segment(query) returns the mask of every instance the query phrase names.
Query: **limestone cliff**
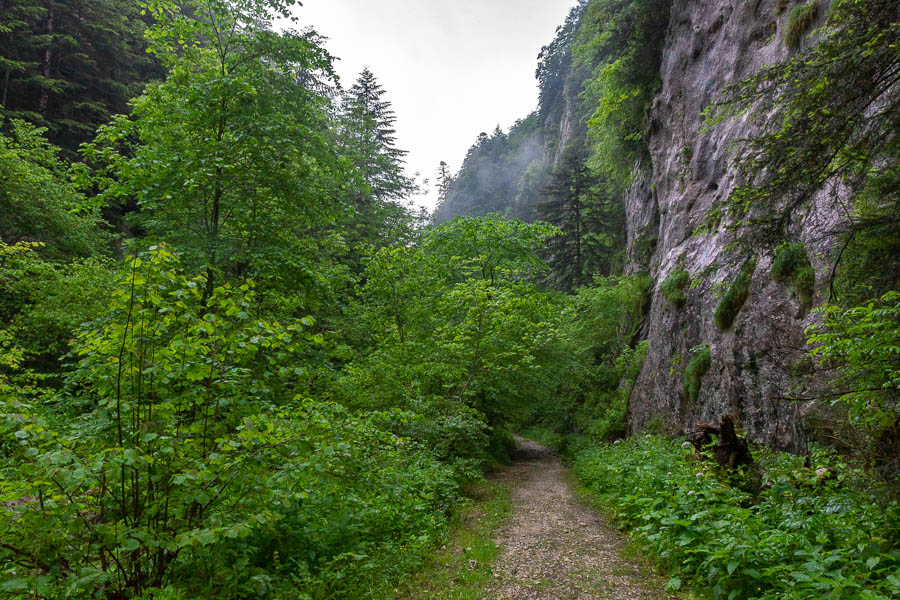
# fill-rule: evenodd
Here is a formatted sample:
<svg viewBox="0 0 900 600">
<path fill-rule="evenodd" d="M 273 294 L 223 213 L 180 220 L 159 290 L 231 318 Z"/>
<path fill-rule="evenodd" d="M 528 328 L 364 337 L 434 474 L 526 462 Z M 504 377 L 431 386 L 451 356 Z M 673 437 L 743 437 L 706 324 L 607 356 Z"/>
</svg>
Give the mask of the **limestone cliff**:
<svg viewBox="0 0 900 600">
<path fill-rule="evenodd" d="M 640 431 L 656 418 L 676 429 L 688 430 L 699 420 L 715 421 L 723 413 L 734 414 L 752 439 L 781 448 L 800 450 L 806 442 L 799 428 L 801 405 L 785 398 L 801 384 L 804 330 L 811 320 L 791 289 L 770 276 L 775 247 L 748 247 L 746 233 L 729 231 L 719 210 L 739 182 L 734 163 L 734 143 L 755 133 L 747 115 L 706 130 L 702 113 L 727 85 L 743 79 L 765 65 L 784 60 L 790 53 L 782 40 L 786 17 L 776 15 L 776 0 L 674 0 L 662 57 L 661 86 L 650 112 L 646 130 L 651 160 L 638 166 L 640 173 L 626 199 L 629 271 L 650 270 L 654 278 L 652 304 L 648 317 L 649 355 L 630 399 L 631 430 Z M 792 236 L 804 241 L 820 282 L 827 267 L 821 233 L 835 227 L 836 215 L 824 193 L 808 218 L 793 224 Z M 747 264 L 748 253 L 757 257 L 750 279 L 749 295 L 730 327 L 722 331 L 713 321 L 721 297 Z M 700 346 L 709 346 L 711 361 L 696 396 L 684 392 L 684 372 Z M 671 302 L 660 292 L 663 281 L 678 268 L 690 274 L 690 284 L 683 289 L 688 300 L 681 307 Z"/>
</svg>

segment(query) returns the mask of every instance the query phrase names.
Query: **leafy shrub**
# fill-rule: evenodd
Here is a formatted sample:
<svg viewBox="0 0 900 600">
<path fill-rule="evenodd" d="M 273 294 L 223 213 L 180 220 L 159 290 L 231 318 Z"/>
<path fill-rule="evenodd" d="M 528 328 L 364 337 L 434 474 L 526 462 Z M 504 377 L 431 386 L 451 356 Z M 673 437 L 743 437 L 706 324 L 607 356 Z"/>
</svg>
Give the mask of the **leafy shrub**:
<svg viewBox="0 0 900 600">
<path fill-rule="evenodd" d="M 8 123 L 0 121 L 0 128 L 11 130 L 8 136 L 0 130 L 0 236 L 5 242 L 14 244 L 23 241 L 44 243 L 39 252 L 47 257 L 88 256 L 105 252 L 110 236 L 101 230 L 99 210 L 79 192 L 71 182 L 67 172 L 67 166 L 58 156 L 58 149 L 48 143 L 44 137 L 45 129 L 35 127 L 21 120 L 13 120 Z"/>
<path fill-rule="evenodd" d="M 794 7 L 789 14 L 788 17 L 784 38 L 788 47 L 794 49 L 798 48 L 803 37 L 810 29 L 818 16 L 819 0 L 807 0 L 807 1 Z"/>
<path fill-rule="evenodd" d="M 684 373 L 683 393 L 687 403 L 693 403 L 698 399 L 701 387 L 703 376 L 708 372 L 711 367 L 711 350 L 709 346 L 705 346 L 691 359 Z"/>
<path fill-rule="evenodd" d="M 60 360 L 68 351 L 69 342 L 81 324 L 94 318 L 104 309 L 116 277 L 116 267 L 111 260 L 98 258 L 75 259 L 67 264 L 48 260 L 40 254 L 44 247 L 42 243 L 21 243 L 10 246 L 0 240 L 0 330 L 6 330 L 16 338 L 18 347 L 23 351 L 22 368 L 27 369 L 29 378 L 45 378 L 59 375 L 61 369 Z"/>
<path fill-rule="evenodd" d="M 410 566 L 440 532 L 458 488 L 451 468 L 437 461 L 428 448 L 378 427 L 374 418 L 356 415 L 339 406 L 295 397 L 291 392 L 305 376 L 297 354 L 317 339 L 305 331 L 312 323 L 307 319 L 287 325 L 250 317 L 255 300 L 252 284 L 218 287 L 206 298 L 204 278 L 187 278 L 172 251 L 162 246 L 134 260 L 101 319 L 81 332 L 75 344 L 76 367 L 70 381 L 93 409 L 70 423 L 55 426 L 4 386 L 0 391 L 0 439 L 11 441 L 0 446 L 0 527 L 3 592 L 49 597 L 139 597 L 171 584 L 180 590 L 162 597 L 268 598 L 272 597 L 363 598 Z M 15 363 L 5 350 L 0 358 Z"/>
<path fill-rule="evenodd" d="M 690 275 L 684 269 L 677 269 L 670 274 L 664 281 L 661 286 L 661 291 L 668 301 L 678 307 L 684 306 L 687 299 L 684 290 L 690 283 Z"/>
<path fill-rule="evenodd" d="M 714 321 L 719 330 L 725 331 L 730 328 L 739 312 L 749 296 L 752 275 L 757 262 L 753 260 L 744 264 L 739 275 L 731 285 L 720 301 L 714 315 Z"/>
<path fill-rule="evenodd" d="M 900 387 L 900 292 L 891 292 L 865 305 L 848 308 L 828 304 L 817 309 L 823 319 L 808 328 L 807 333 L 811 356 L 824 367 L 837 369 L 837 377 L 832 383 L 834 394 L 830 395 L 831 402 L 841 404 L 849 409 L 851 422 L 864 433 L 871 451 L 882 434 L 891 428 L 897 428 L 898 416 L 897 391 Z M 896 468 L 897 456 L 880 458 L 893 460 Z"/>
<path fill-rule="evenodd" d="M 588 121 L 588 140 L 591 152 L 588 165 L 604 175 L 610 196 L 623 191 L 630 182 L 635 159 L 647 153 L 643 130 L 644 119 L 659 83 L 659 66 L 671 4 L 671 0 L 593 0 L 587 4 L 572 53 L 578 66 L 591 70 L 593 75 L 587 78 L 582 95 L 586 106 L 593 110 Z"/>
<path fill-rule="evenodd" d="M 772 276 L 779 281 L 790 281 L 796 289 L 801 301 L 801 309 L 804 313 L 812 305 L 815 288 L 815 272 L 810 262 L 803 242 L 791 244 L 782 244 L 776 251 L 772 269 Z"/>
<path fill-rule="evenodd" d="M 766 470 L 763 489 L 756 500 L 717 476 L 712 465 L 684 460 L 683 442 L 640 438 L 618 445 L 591 448 L 576 455 L 575 467 L 578 477 L 603 505 L 613 510 L 620 524 L 660 558 L 673 575 L 666 588 L 673 590 L 692 585 L 704 588 L 715 598 L 752 599 L 864 598 L 882 600 L 900 595 L 900 552 L 897 548 L 900 514 L 896 501 L 887 505 L 865 492 L 872 482 L 860 482 L 861 473 L 823 453 L 815 453 L 813 467 L 831 467 L 836 477 L 804 468 L 800 457 L 754 450 Z"/>
</svg>

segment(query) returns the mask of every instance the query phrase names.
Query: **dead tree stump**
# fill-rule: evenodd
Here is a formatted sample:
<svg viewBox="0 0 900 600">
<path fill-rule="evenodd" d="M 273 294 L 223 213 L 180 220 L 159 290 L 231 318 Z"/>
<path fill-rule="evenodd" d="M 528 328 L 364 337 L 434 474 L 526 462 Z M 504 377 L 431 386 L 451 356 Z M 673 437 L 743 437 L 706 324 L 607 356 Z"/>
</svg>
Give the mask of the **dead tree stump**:
<svg viewBox="0 0 900 600">
<path fill-rule="evenodd" d="M 691 442 L 696 450 L 700 455 L 713 442 L 712 435 L 716 434 L 718 442 L 715 448 L 715 454 L 716 462 L 722 467 L 730 470 L 734 470 L 741 466 L 753 464 L 753 459 L 746 440 L 738 437 L 735 429 L 733 416 L 723 415 L 718 426 L 703 422 L 698 422 L 696 431 L 691 437 Z"/>
</svg>

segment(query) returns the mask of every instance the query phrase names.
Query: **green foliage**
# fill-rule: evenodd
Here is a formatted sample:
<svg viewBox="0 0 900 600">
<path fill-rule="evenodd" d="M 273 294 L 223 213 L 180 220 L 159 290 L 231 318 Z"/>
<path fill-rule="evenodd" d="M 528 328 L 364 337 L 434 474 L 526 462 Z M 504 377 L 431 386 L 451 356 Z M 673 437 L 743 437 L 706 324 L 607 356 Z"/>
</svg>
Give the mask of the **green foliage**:
<svg viewBox="0 0 900 600">
<path fill-rule="evenodd" d="M 702 380 L 711 367 L 711 350 L 709 346 L 705 346 L 695 352 L 684 372 L 684 377 L 683 391 L 685 402 L 689 404 L 693 404 L 698 400 L 702 384 Z"/>
<path fill-rule="evenodd" d="M 128 100 L 139 93 L 145 83 L 162 75 L 159 63 L 147 53 L 143 35 L 146 25 L 139 0 L 15 0 L 3 2 L 0 13 L 0 115 L 24 119 L 47 128 L 51 141 L 65 149 L 69 157 L 73 156 L 81 143 L 91 141 L 98 127 L 113 115 L 126 112 Z"/>
<path fill-rule="evenodd" d="M 897 392 L 900 387 L 900 293 L 891 292 L 868 304 L 847 309 L 831 304 L 825 305 L 816 310 L 822 317 L 822 321 L 809 327 L 807 333 L 811 356 L 825 366 L 837 368 L 839 376 L 833 383 L 837 393 L 832 401 L 844 404 L 851 408 L 854 420 L 871 434 L 871 439 L 877 439 L 878 434 L 895 423 L 898 417 Z"/>
<path fill-rule="evenodd" d="M 390 597 L 396 600 L 414 600 L 425 598 L 432 600 L 477 600 L 486 597 L 495 582 L 493 563 L 502 550 L 494 539 L 497 531 L 509 517 L 512 509 L 509 486 L 493 481 L 482 481 L 465 486 L 465 503 L 454 509 L 450 527 L 451 533 L 438 550 L 431 553 L 425 558 L 425 567 L 393 590 Z"/>
<path fill-rule="evenodd" d="M 583 98 L 592 107 L 593 113 L 588 122 L 592 153 L 589 164 L 609 181 L 612 195 L 623 192 L 630 182 L 635 159 L 647 153 L 643 137 L 644 119 L 659 82 L 659 68 L 662 47 L 669 18 L 670 0 L 593 0 L 587 4 L 574 51 L 577 61 L 591 67 L 594 77 L 585 84 Z"/>
<path fill-rule="evenodd" d="M 109 597 L 150 595 L 152 588 L 173 584 L 190 594 L 230 598 L 308 593 L 314 598 L 360 597 L 396 576 L 438 534 L 444 521 L 442 513 L 456 492 L 450 471 L 427 451 L 335 406 L 293 397 L 292 391 L 306 374 L 296 359 L 304 346 L 316 343 L 309 319 L 286 325 L 251 317 L 256 296 L 251 284 L 218 287 L 204 299 L 205 281 L 184 276 L 176 256 L 162 246 L 143 258 L 134 258 L 102 321 L 79 334 L 74 353 L 80 360 L 71 380 L 91 411 L 72 423 L 53 427 L 34 407 L 5 396 L 0 404 L 0 427 L 14 444 L 5 447 L 7 479 L 0 485 L 0 531 L 7 592 L 26 592 L 55 597 L 86 597 L 104 589 Z"/>
<path fill-rule="evenodd" d="M 109 238 L 99 230 L 100 218 L 95 206 L 80 193 L 70 181 L 65 165 L 58 157 L 58 149 L 49 144 L 43 136 L 46 131 L 19 120 L 8 121 L 9 135 L 0 132 L 0 239 L 10 244 L 21 242 L 39 242 L 43 244 L 41 253 L 50 258 L 86 256 L 104 252 Z"/>
<path fill-rule="evenodd" d="M 815 272 L 809 260 L 805 247 L 801 241 L 793 244 L 783 243 L 776 251 L 772 269 L 772 276 L 779 281 L 790 281 L 796 289 L 801 301 L 801 311 L 805 312 L 812 304 L 815 291 Z"/>
<path fill-rule="evenodd" d="M 725 331 L 731 327 L 737 315 L 750 295 L 750 286 L 753 272 L 755 271 L 756 261 L 751 259 L 743 265 L 739 274 L 722 297 L 716 309 L 714 316 L 714 322 L 720 330 Z"/>
<path fill-rule="evenodd" d="M 580 480 L 648 550 L 656 554 L 672 574 L 669 590 L 695 585 L 716 598 L 804 599 L 829 595 L 833 597 L 885 599 L 900 593 L 897 503 L 886 503 L 866 491 L 874 485 L 858 471 L 823 452 L 813 454 L 815 471 L 802 468 L 802 458 L 753 450 L 765 469 L 763 489 L 755 500 L 715 472 L 714 465 L 685 460 L 680 443 L 652 437 L 588 450 L 576 455 L 575 468 Z"/>
<path fill-rule="evenodd" d="M 803 37 L 811 28 L 819 14 L 820 0 L 806 0 L 805 2 L 794 7 L 789 14 L 784 35 L 785 42 L 788 47 L 794 49 L 798 48 Z"/>
<path fill-rule="evenodd" d="M 604 182 L 588 169 L 583 147 L 573 146 L 565 151 L 551 174 L 542 199 L 535 207 L 536 216 L 556 226 L 562 233 L 548 242 L 547 259 L 551 267 L 550 283 L 562 290 L 571 291 L 590 283 L 594 276 L 606 276 L 621 272 L 624 261 L 625 212 L 623 203 L 609 194 Z"/>
<path fill-rule="evenodd" d="M 104 310 L 115 276 L 115 267 L 111 261 L 93 258 L 79 259 L 66 263 L 48 261 L 39 255 L 42 245 L 38 243 L 21 243 L 10 246 L 0 240 L 0 330 L 16 340 L 16 346 L 21 353 L 17 366 L 27 370 L 16 378 L 32 379 L 58 375 L 61 370 L 59 361 L 68 351 L 69 342 L 81 324 L 94 318 Z"/>
<path fill-rule="evenodd" d="M 650 282 L 648 275 L 625 278 L 598 278 L 593 286 L 580 289 L 577 295 L 570 297 L 564 310 L 560 313 L 559 338 L 541 358 L 545 368 L 558 374 L 550 396 L 529 415 L 527 424 L 533 424 L 556 442 L 554 447 L 569 451 L 574 446 L 623 437 L 626 433 L 626 419 L 632 387 L 641 371 L 648 348 L 647 342 L 635 343 L 635 336 L 643 319 Z"/>
<path fill-rule="evenodd" d="M 900 290 L 900 271 L 897 259 L 900 254 L 900 219 L 896 219 L 900 211 L 900 169 L 889 169 L 868 178 L 864 187 L 856 194 L 851 232 L 838 242 L 845 248 L 837 267 L 837 276 L 831 286 L 831 300 L 846 306 L 861 305 L 892 290 Z M 900 156 L 900 147 L 886 148 L 887 160 L 897 163 Z"/>
<path fill-rule="evenodd" d="M 559 313 L 558 299 L 531 283 L 544 269 L 536 254 L 554 229 L 544 224 L 527 224 L 492 216 L 481 218 L 457 218 L 427 232 L 415 246 L 393 246 L 374 251 L 368 256 L 358 299 L 350 310 L 359 340 L 351 359 L 330 390 L 331 395 L 355 410 L 400 408 L 418 415 L 402 424 L 386 424 L 391 431 L 423 442 L 442 460 L 453 465 L 461 479 L 475 475 L 479 466 L 505 456 L 503 421 L 514 421 L 547 394 L 547 379 L 553 379 L 540 368 L 545 358 L 541 350 L 557 337 L 553 317 Z"/>
<path fill-rule="evenodd" d="M 690 283 L 690 274 L 686 271 L 680 268 L 673 271 L 663 282 L 659 288 L 668 301 L 677 307 L 683 307 L 687 300 L 684 290 Z"/>
<path fill-rule="evenodd" d="M 85 157 L 96 167 L 92 182 L 102 190 L 101 198 L 111 206 L 140 207 L 132 217 L 133 225 L 145 233 L 143 248 L 161 239 L 177 245 L 187 263 L 207 270 L 207 296 L 218 279 L 253 277 L 260 289 L 294 297 L 293 303 L 311 305 L 317 297 L 315 276 L 310 267 L 328 239 L 322 231 L 344 211 L 337 178 L 340 161 L 330 143 L 327 90 L 332 78 L 331 59 L 314 34 L 272 30 L 275 18 L 289 18 L 294 1 L 268 0 L 233 2 L 226 0 L 194 0 L 173 3 L 161 0 L 146 5 L 156 21 L 149 31 L 150 48 L 168 68 L 166 81 L 148 86 L 144 94 L 133 101 L 131 118 L 119 117 L 103 129 L 95 143 L 85 149 Z"/>
<path fill-rule="evenodd" d="M 395 115 L 389 102 L 384 99 L 385 91 L 369 69 L 365 68 L 353 86 L 342 94 L 337 138 L 338 149 L 354 168 L 355 173 L 343 187 L 351 189 L 351 197 L 356 213 L 352 222 L 356 235 L 349 235 L 351 245 L 368 244 L 380 246 L 403 239 L 403 228 L 408 217 L 405 207 L 398 203 L 408 197 L 415 189 L 414 181 L 405 175 L 403 170 L 406 151 L 396 148 Z"/>
<path fill-rule="evenodd" d="M 726 89 L 723 100 L 714 107 L 715 120 L 749 112 L 750 118 L 760 124 L 763 132 L 742 145 L 738 162 L 748 184 L 737 189 L 731 199 L 733 227 L 749 228 L 767 242 L 784 237 L 802 208 L 819 209 L 808 201 L 829 182 L 841 182 L 856 190 L 867 189 L 870 182 L 895 172 L 900 113 L 900 88 L 896 84 L 896 73 L 900 60 L 895 48 L 900 40 L 900 4 L 892 0 L 845 0 L 832 3 L 817 43 L 780 64 L 769 66 L 747 79 Z M 896 223 L 896 204 L 891 210 L 895 218 L 854 221 L 848 224 L 854 233 Z M 810 0 L 797 7 L 796 30 L 809 21 L 818 3 Z M 870 112 L 861 107 L 879 107 Z M 834 202 L 846 202 L 834 195 Z"/>
</svg>

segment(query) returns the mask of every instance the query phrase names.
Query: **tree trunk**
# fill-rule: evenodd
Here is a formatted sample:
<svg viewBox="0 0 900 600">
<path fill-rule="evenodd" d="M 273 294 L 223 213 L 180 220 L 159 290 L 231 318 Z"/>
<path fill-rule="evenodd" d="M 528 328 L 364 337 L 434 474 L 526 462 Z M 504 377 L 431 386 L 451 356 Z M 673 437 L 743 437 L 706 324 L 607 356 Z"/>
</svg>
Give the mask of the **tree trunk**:
<svg viewBox="0 0 900 600">
<path fill-rule="evenodd" d="M 51 74 L 51 64 L 53 56 L 52 51 L 52 41 L 48 45 L 44 53 L 42 68 L 42 73 L 45 79 L 49 81 Z M 47 108 L 49 101 L 49 92 L 45 81 L 41 89 L 39 104 L 39 111 L 43 116 Z M 45 30 L 47 34 L 52 36 L 54 29 L 54 16 L 53 11 L 51 8 L 48 13 L 46 29 Z"/>
</svg>

